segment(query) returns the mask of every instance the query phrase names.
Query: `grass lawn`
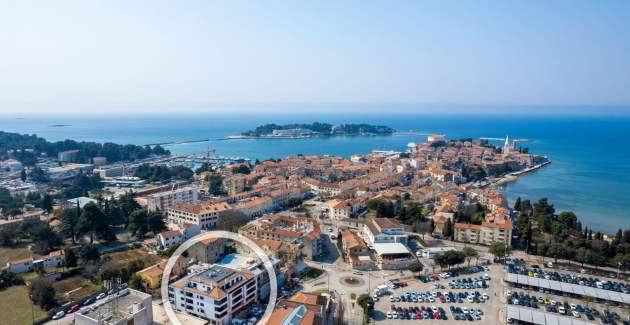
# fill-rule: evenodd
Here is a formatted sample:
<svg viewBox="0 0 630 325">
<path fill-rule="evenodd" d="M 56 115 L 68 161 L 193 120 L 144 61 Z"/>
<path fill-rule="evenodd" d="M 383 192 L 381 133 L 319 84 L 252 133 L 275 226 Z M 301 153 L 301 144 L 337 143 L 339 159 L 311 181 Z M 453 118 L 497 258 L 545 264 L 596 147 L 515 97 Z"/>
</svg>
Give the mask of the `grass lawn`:
<svg viewBox="0 0 630 325">
<path fill-rule="evenodd" d="M 103 256 L 111 257 L 111 259 L 118 262 L 122 265 L 125 265 L 130 262 L 137 259 L 142 260 L 146 266 L 154 265 L 162 261 L 160 257 L 155 254 L 150 254 L 146 249 L 142 248 L 132 249 L 126 251 L 109 253 Z"/>
<path fill-rule="evenodd" d="M 72 277 L 57 281 L 53 283 L 56 293 L 56 297 L 65 301 L 74 300 L 78 300 L 98 291 L 102 288 L 95 284 L 79 275 L 77 275 Z"/>
<path fill-rule="evenodd" d="M 26 286 L 22 285 L 23 286 L 13 286 L 1 291 L 0 292 L 0 306 L 2 306 L 2 317 L 0 317 L 0 325 L 24 325 L 32 323 L 33 310 L 36 321 L 47 318 L 47 313 L 36 305 L 31 309 L 32 304 L 28 296 L 28 290 Z"/>
<path fill-rule="evenodd" d="M 17 260 L 27 258 L 32 255 L 29 249 L 25 246 L 18 246 L 14 248 L 0 247 L 0 265 L 5 267 L 7 263 L 13 260 Z"/>
<path fill-rule="evenodd" d="M 321 269 L 313 268 L 309 268 L 308 271 L 305 272 L 302 278 L 305 280 L 314 279 L 318 278 L 320 276 L 325 273 L 325 271 Z"/>
</svg>

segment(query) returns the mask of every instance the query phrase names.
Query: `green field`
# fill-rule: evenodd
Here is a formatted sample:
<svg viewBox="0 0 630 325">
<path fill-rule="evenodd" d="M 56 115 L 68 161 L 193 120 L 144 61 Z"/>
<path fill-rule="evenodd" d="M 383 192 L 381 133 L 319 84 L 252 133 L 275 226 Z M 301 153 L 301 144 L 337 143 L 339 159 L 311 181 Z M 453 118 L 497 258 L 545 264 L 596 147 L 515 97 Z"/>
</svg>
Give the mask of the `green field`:
<svg viewBox="0 0 630 325">
<path fill-rule="evenodd" d="M 4 247 L 0 247 L 0 266 L 6 266 L 7 263 L 11 261 L 16 260 L 27 258 L 32 255 L 28 248 L 24 247 L 8 248 Z"/>
<path fill-rule="evenodd" d="M 32 309 L 32 304 L 28 297 L 28 291 L 27 287 L 22 285 L 23 286 L 13 286 L 0 292 L 0 306 L 2 306 L 2 315 L 0 318 L 0 325 L 19 325 L 32 324 L 33 312 L 36 321 L 47 318 L 47 313 L 35 305 Z"/>
</svg>

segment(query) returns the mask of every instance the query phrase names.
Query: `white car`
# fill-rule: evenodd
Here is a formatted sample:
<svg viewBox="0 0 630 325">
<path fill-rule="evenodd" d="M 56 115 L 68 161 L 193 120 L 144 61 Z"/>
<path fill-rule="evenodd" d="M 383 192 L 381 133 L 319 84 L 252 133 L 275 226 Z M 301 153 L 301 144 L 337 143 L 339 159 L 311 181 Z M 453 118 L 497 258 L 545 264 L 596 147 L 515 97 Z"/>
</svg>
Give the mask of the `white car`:
<svg viewBox="0 0 630 325">
<path fill-rule="evenodd" d="M 95 298 L 98 300 L 105 298 L 107 295 L 106 293 L 102 293 L 100 294 Z"/>
<path fill-rule="evenodd" d="M 572 314 L 574 317 L 579 318 L 580 318 L 580 314 L 576 311 L 573 311 Z"/>
<path fill-rule="evenodd" d="M 571 310 L 576 310 L 576 304 L 573 303 L 571 304 L 570 305 Z"/>
<path fill-rule="evenodd" d="M 386 314 L 387 319 L 392 319 L 392 312 L 390 311 L 389 310 Z"/>
<path fill-rule="evenodd" d="M 64 311 L 60 311 L 56 313 L 52 318 L 53 320 L 57 320 L 65 316 L 65 312 Z"/>
<path fill-rule="evenodd" d="M 558 310 L 559 313 L 564 315 L 565 313 L 566 315 L 566 311 L 564 307 L 565 306 L 560 306 L 559 305 Z"/>
</svg>

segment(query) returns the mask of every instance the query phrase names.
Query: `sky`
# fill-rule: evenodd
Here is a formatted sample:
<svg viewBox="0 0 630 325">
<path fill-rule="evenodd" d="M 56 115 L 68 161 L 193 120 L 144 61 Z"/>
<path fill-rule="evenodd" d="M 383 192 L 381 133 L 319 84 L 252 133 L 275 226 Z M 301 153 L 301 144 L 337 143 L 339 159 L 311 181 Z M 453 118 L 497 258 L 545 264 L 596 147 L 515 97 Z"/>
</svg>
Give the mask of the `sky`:
<svg viewBox="0 0 630 325">
<path fill-rule="evenodd" d="M 62 113 L 83 114 L 182 112 L 256 112 L 285 111 L 380 112 L 384 110 L 410 112 L 508 111 L 579 113 L 630 114 L 630 1 L 539 1 L 535 0 L 493 1 L 237 1 L 136 1 L 120 0 L 98 1 L 72 0 L 56 1 L 0 0 L 0 114 Z"/>
</svg>

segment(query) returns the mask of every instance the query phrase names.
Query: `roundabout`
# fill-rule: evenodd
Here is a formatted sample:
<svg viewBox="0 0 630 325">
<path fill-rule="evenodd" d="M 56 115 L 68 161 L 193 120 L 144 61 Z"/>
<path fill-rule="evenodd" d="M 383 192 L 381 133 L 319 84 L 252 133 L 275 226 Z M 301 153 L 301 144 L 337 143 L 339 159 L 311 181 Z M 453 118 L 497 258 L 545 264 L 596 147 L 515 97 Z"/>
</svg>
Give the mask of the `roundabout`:
<svg viewBox="0 0 630 325">
<path fill-rule="evenodd" d="M 339 283 L 344 286 L 351 287 L 360 287 L 364 285 L 365 285 L 365 281 L 362 279 L 356 276 L 344 276 L 339 279 Z"/>
</svg>

